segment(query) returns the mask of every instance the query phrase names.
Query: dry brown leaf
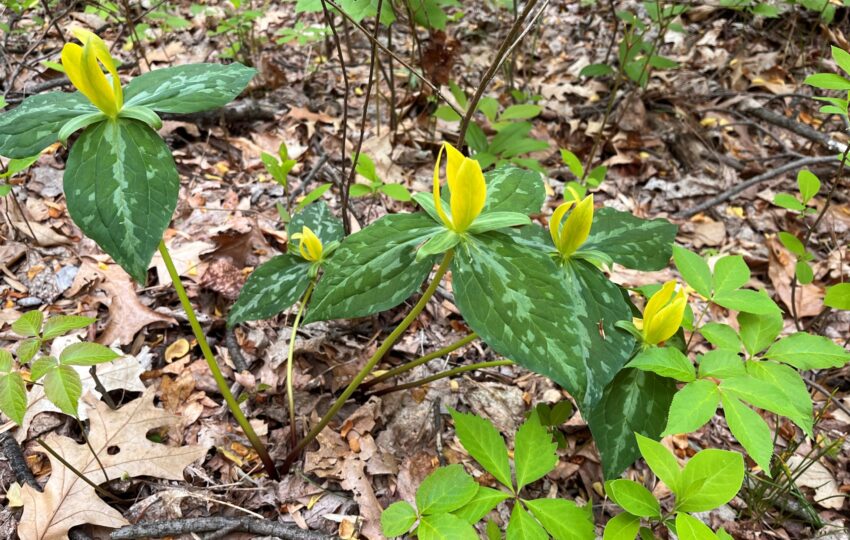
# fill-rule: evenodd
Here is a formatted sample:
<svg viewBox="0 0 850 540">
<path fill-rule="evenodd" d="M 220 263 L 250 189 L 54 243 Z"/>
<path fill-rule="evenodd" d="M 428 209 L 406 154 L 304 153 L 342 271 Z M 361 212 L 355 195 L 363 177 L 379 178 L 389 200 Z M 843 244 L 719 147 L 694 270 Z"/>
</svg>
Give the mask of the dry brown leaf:
<svg viewBox="0 0 850 540">
<path fill-rule="evenodd" d="M 769 259 L 768 274 L 776 292 L 784 304 L 790 308 L 792 304 L 791 297 L 791 286 L 792 278 L 795 272 L 795 258 L 780 242 L 776 237 L 766 238 L 766 244 L 769 250 Z M 805 285 L 798 284 L 795 297 L 796 301 L 796 310 L 798 317 L 812 317 L 818 315 L 823 307 L 824 289 L 813 283 Z"/>
<path fill-rule="evenodd" d="M 216 247 L 212 244 L 207 242 L 195 241 L 174 246 L 174 243 L 169 243 L 168 248 L 176 268 L 179 275 L 196 278 L 198 275 L 198 267 L 200 264 L 200 256 L 210 251 Z M 165 286 L 171 285 L 172 281 L 161 255 L 157 252 L 153 257 L 151 263 L 151 267 L 155 267 L 160 285 Z"/>
<path fill-rule="evenodd" d="M 116 265 L 109 265 L 106 269 L 102 269 L 101 273 L 105 279 L 101 286 L 112 297 L 109 306 L 109 318 L 105 329 L 98 342 L 108 345 L 126 345 L 131 343 L 140 330 L 150 324 L 159 323 L 177 324 L 173 318 L 159 313 L 144 305 L 137 296 L 134 283 L 126 272 Z"/>
<path fill-rule="evenodd" d="M 814 499 L 816 503 L 825 508 L 836 510 L 840 510 L 844 504 L 844 496 L 840 491 L 834 475 L 825 466 L 818 462 L 812 462 L 801 475 L 795 477 L 795 482 L 798 487 L 808 487 L 814 489 Z M 787 463 L 790 468 L 794 470 L 801 466 L 804 460 L 801 456 L 794 455 L 789 458 Z"/>
<path fill-rule="evenodd" d="M 150 387 L 141 397 L 114 411 L 98 400 L 90 410 L 91 426 L 89 441 L 109 479 L 128 477 L 149 476 L 182 481 L 184 468 L 205 455 L 206 449 L 201 446 L 170 447 L 149 441 L 146 436 L 148 431 L 175 423 L 179 418 L 153 405 L 154 389 Z M 22 488 L 24 511 L 18 527 L 18 534 L 22 540 L 55 540 L 67 538 L 69 528 L 87 523 L 114 528 L 129 524 L 121 514 L 101 500 L 94 489 L 54 457 L 49 456 L 52 472 L 43 492 L 39 493 L 29 486 Z M 66 437 L 50 434 L 44 441 L 66 461 L 97 485 L 107 481 L 100 466 L 88 446 Z"/>
</svg>

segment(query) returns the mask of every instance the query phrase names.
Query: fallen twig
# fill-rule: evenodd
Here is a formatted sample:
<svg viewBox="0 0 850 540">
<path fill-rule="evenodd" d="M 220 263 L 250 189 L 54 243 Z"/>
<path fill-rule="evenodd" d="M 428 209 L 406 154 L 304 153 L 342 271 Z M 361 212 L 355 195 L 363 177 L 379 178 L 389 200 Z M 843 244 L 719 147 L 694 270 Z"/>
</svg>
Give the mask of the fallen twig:
<svg viewBox="0 0 850 540">
<path fill-rule="evenodd" d="M 790 131 L 819 144 L 829 150 L 838 153 L 842 153 L 847 149 L 847 145 L 834 140 L 827 135 L 814 129 L 809 126 L 766 108 L 753 99 L 749 99 L 742 102 L 739 108 L 745 113 Z"/>
<path fill-rule="evenodd" d="M 835 156 L 815 156 L 813 157 L 807 157 L 796 160 L 740 183 L 728 190 L 706 201 L 679 213 L 676 217 L 683 218 L 688 218 L 696 214 L 728 200 L 747 189 L 760 183 L 785 173 L 791 171 L 812 165 L 830 163 L 838 164 L 839 162 Z"/>
<path fill-rule="evenodd" d="M 21 448 L 17 441 L 12 436 L 7 433 L 2 433 L 0 436 L 0 446 L 19 484 L 26 484 L 40 492 L 44 491 L 42 487 L 38 482 L 31 471 L 28 467 Z"/>
<path fill-rule="evenodd" d="M 227 530 L 231 532 L 242 532 L 264 536 L 270 536 L 287 540 L 316 540 L 330 538 L 326 534 L 302 530 L 294 526 L 274 521 L 245 517 L 202 517 L 138 523 L 120 528 L 109 535 L 114 540 L 125 540 L 150 537 L 155 538 L 185 534 Z"/>
</svg>

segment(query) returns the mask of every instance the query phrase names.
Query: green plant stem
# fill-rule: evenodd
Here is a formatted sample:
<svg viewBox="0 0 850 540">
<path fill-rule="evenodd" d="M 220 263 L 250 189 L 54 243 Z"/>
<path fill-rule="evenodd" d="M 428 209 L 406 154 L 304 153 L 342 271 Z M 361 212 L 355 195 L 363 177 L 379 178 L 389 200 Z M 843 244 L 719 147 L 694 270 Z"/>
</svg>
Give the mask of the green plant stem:
<svg viewBox="0 0 850 540">
<path fill-rule="evenodd" d="M 165 243 L 161 241 L 159 247 L 159 251 L 191 326 L 192 330 L 220 392 L 234 417 L 262 461 L 266 472 L 276 481 L 279 477 L 273 462 L 266 448 L 248 421 L 230 390 L 228 384 L 217 363 L 202 329 Z"/>
<path fill-rule="evenodd" d="M 448 354 L 473 341 L 478 338 L 477 334 L 473 332 L 461 339 L 436 351 L 412 361 L 396 367 L 378 376 L 363 383 L 363 388 L 368 388 L 395 376 L 408 371 L 416 367 Z"/>
<path fill-rule="evenodd" d="M 313 279 L 302 297 L 299 308 L 293 323 L 288 350 L 287 363 L 287 374 L 286 387 L 290 421 L 290 435 L 291 447 L 295 447 L 297 440 L 293 377 L 294 350 L 297 332 L 302 316 L 316 284 L 316 280 Z"/>
<path fill-rule="evenodd" d="M 385 340 L 345 389 L 318 423 L 288 454 L 283 465 L 283 472 L 287 473 L 292 464 L 300 454 L 332 420 L 348 399 L 358 388 L 382 358 L 387 354 L 394 344 L 420 314 L 436 291 L 441 280 L 448 270 L 453 256 L 453 251 L 450 250 L 444 254 L 443 258 L 431 282 L 419 300 L 407 315 Z"/>
<path fill-rule="evenodd" d="M 513 365 L 513 362 L 509 360 L 494 361 L 484 362 L 461 366 L 415 381 L 378 390 L 368 395 L 371 396 L 381 396 L 386 394 L 421 386 L 440 379 L 457 375 L 465 372 L 493 367 Z"/>
</svg>

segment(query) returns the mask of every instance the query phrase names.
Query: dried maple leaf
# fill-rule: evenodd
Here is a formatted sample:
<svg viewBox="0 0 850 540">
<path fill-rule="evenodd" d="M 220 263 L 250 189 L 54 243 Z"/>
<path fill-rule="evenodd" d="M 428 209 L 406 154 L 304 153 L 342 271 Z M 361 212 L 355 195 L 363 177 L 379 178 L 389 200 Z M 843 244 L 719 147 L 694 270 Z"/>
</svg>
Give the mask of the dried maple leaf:
<svg viewBox="0 0 850 540">
<path fill-rule="evenodd" d="M 153 323 L 161 323 L 176 324 L 175 320 L 168 316 L 158 313 L 142 303 L 137 295 L 135 286 L 129 275 L 116 265 L 108 265 L 105 269 L 101 268 L 101 273 L 106 280 L 99 286 L 106 291 L 110 297 L 108 322 L 104 331 L 98 339 L 100 343 L 110 346 L 117 344 L 126 345 L 132 342 L 139 331 L 146 326 Z"/>
<path fill-rule="evenodd" d="M 96 484 L 105 483 L 104 470 L 109 480 L 124 477 L 152 476 L 165 479 L 182 480 L 184 468 L 205 455 L 206 449 L 201 446 L 170 447 L 150 441 L 145 436 L 150 430 L 174 424 L 178 418 L 153 405 L 154 389 L 149 387 L 141 397 L 114 411 L 101 402 L 95 402 L 89 411 L 90 425 L 89 442 L 103 466 L 103 470 L 86 444 L 80 444 L 69 438 L 52 434 L 45 438 L 45 443 L 74 468 Z M 115 528 L 128 524 L 121 514 L 100 499 L 95 489 L 51 455 L 50 459 L 52 472 L 42 494 L 26 485 L 22 490 L 24 510 L 17 530 L 21 540 L 55 540 L 68 538 L 69 528 L 86 523 Z"/>
</svg>

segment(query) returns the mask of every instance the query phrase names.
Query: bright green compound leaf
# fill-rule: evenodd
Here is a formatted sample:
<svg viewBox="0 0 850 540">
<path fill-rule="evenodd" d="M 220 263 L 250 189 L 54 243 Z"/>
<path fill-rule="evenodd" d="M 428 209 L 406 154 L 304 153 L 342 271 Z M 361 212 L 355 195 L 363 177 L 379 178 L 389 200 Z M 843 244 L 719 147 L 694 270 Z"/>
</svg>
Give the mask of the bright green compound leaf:
<svg viewBox="0 0 850 540">
<path fill-rule="evenodd" d="M 81 316 L 67 315 L 54 315 L 48 319 L 44 326 L 43 339 L 47 340 L 55 338 L 74 330 L 85 328 L 97 321 L 95 318 Z"/>
<path fill-rule="evenodd" d="M 712 290 L 713 280 L 711 271 L 707 263 L 704 258 L 676 244 L 673 248 L 673 258 L 676 266 L 685 281 L 697 292 L 705 298 L 710 298 L 712 294 Z"/>
<path fill-rule="evenodd" d="M 831 47 L 831 51 L 833 59 L 844 72 L 850 75 L 850 53 L 839 47 L 833 45 Z"/>
<path fill-rule="evenodd" d="M 718 348 L 732 351 L 738 353 L 741 349 L 741 338 L 735 330 L 726 324 L 713 322 L 710 322 L 700 326 L 699 331 L 706 340 L 713 345 Z"/>
<path fill-rule="evenodd" d="M 650 371 L 662 376 L 672 378 L 682 382 L 693 382 L 696 378 L 695 370 L 691 360 L 675 347 L 650 347 L 640 351 L 626 366 L 644 371 Z"/>
<path fill-rule="evenodd" d="M 678 464 L 676 457 L 665 447 L 660 443 L 656 441 L 638 434 L 635 434 L 640 451 L 647 464 L 657 477 L 674 493 L 678 492 L 681 475 L 681 469 Z"/>
<path fill-rule="evenodd" d="M 603 540 L 634 540 L 637 535 L 640 528 L 640 517 L 632 515 L 627 512 L 623 512 L 613 517 L 606 525 L 603 535 Z"/>
<path fill-rule="evenodd" d="M 38 351 L 41 346 L 41 341 L 38 339 L 31 339 L 20 342 L 16 351 L 19 363 L 24 364 L 30 361 Z"/>
<path fill-rule="evenodd" d="M 703 512 L 717 508 L 728 502 L 737 494 L 741 487 L 744 475 L 744 463 L 743 456 L 739 453 L 715 449 L 707 449 L 699 452 L 687 463 L 683 471 L 680 493 L 677 499 L 676 510 L 686 512 Z"/>
<path fill-rule="evenodd" d="M 232 327 L 245 321 L 266 319 L 279 313 L 291 306 L 301 298 L 310 282 L 309 271 L 311 264 L 295 253 L 288 253 L 273 258 L 256 268 L 251 274 L 240 292 L 239 298 L 232 308 L 228 316 L 228 325 Z"/>
<path fill-rule="evenodd" d="M 766 314 L 753 314 L 744 312 L 738 313 L 737 320 L 739 324 L 741 338 L 747 351 L 750 355 L 754 355 L 762 351 L 772 344 L 783 328 L 783 317 L 780 311 L 774 311 Z"/>
<path fill-rule="evenodd" d="M 732 291 L 723 291 L 719 292 L 713 297 L 713 301 L 717 304 L 728 309 L 749 313 L 762 314 L 769 314 L 781 311 L 775 303 L 767 294 L 764 290 L 756 291 L 745 289 L 739 289 Z"/>
<path fill-rule="evenodd" d="M 170 151 L 158 134 L 142 123 L 134 120 L 120 119 L 113 121 L 106 121 L 86 129 L 71 149 L 64 176 L 64 185 L 69 213 L 76 224 L 134 278 L 139 283 L 145 283 L 150 262 L 170 221 L 177 202 L 179 187 L 179 177 Z"/>
<path fill-rule="evenodd" d="M 108 362 L 120 357 L 121 355 L 109 348 L 96 343 L 82 342 L 78 343 L 74 343 L 64 348 L 61 353 L 59 359 L 60 364 L 65 365 L 90 366 L 103 363 Z"/>
<path fill-rule="evenodd" d="M 477 523 L 482 519 L 500 503 L 511 497 L 509 494 L 502 491 L 490 488 L 484 486 L 480 486 L 474 498 L 462 507 L 452 513 L 467 522 L 473 525 Z"/>
<path fill-rule="evenodd" d="M 846 310 L 850 310 L 850 283 L 840 283 L 827 288 L 824 300 L 824 305 L 835 309 Z"/>
<path fill-rule="evenodd" d="M 415 522 L 417 518 L 416 510 L 408 503 L 404 501 L 399 501 L 386 508 L 381 514 L 381 525 L 383 534 L 388 537 L 393 537 L 400 536 L 408 532 Z"/>
<path fill-rule="evenodd" d="M 45 396 L 63 412 L 69 415 L 76 417 L 78 404 L 82 393 L 82 386 L 80 378 L 78 374 L 72 366 L 59 366 L 54 369 L 50 369 L 45 376 L 43 380 Z"/>
<path fill-rule="evenodd" d="M 781 339 L 772 345 L 764 355 L 767 358 L 788 364 L 800 370 L 823 369 L 834 367 L 841 367 L 850 361 L 850 353 L 826 337 L 813 335 L 804 332 L 800 332 Z"/>
<path fill-rule="evenodd" d="M 548 540 L 549 536 L 540 524 L 519 504 L 515 504 L 506 531 L 506 536 L 507 540 Z"/>
<path fill-rule="evenodd" d="M 488 540 L 502 540 L 503 536 L 498 524 L 494 520 L 490 519 L 487 523 L 486 528 L 486 535 Z"/>
<path fill-rule="evenodd" d="M 475 495 L 479 487 L 472 477 L 465 472 L 462 465 L 456 464 L 437 469 L 425 478 L 418 488 L 416 495 L 416 504 L 420 514 L 429 515 L 451 512 L 460 508 L 469 502 Z"/>
<path fill-rule="evenodd" d="M 700 520 L 683 512 L 679 512 L 676 517 L 676 532 L 680 540 L 717 540 L 717 537 L 711 529 Z"/>
<path fill-rule="evenodd" d="M 12 330 L 17 334 L 24 337 L 35 337 L 40 334 L 44 316 L 42 312 L 37 310 L 33 310 L 26 313 L 13 322 L 11 326 Z"/>
<path fill-rule="evenodd" d="M 325 266 L 323 276 L 318 285 L 304 322 L 341 318 L 352 318 L 366 316 L 394 307 L 406 299 L 418 289 L 434 265 L 434 257 L 416 260 L 416 249 L 431 236 L 443 230 L 424 213 L 387 215 L 344 240 Z"/>
<path fill-rule="evenodd" d="M 798 171 L 797 182 L 801 197 L 804 204 L 808 203 L 819 191 L 821 187 L 820 179 L 810 171 L 806 169 Z"/>
<path fill-rule="evenodd" d="M 19 372 L 12 372 L 0 377 L 0 410 L 18 425 L 22 425 L 27 406 L 27 397 L 25 384 Z"/>
<path fill-rule="evenodd" d="M 290 239 L 295 233 L 301 233 L 303 227 L 305 226 L 311 229 L 316 236 L 326 245 L 335 241 L 342 241 L 344 234 L 344 229 L 342 221 L 332 214 L 331 210 L 325 203 L 320 201 L 307 206 L 301 211 L 292 216 L 291 221 L 287 227 L 287 231 Z"/>
<path fill-rule="evenodd" d="M 720 398 L 720 394 L 716 383 L 706 379 L 699 379 L 684 386 L 674 397 L 670 407 L 667 426 L 664 435 L 685 433 L 689 433 L 697 430 L 710 420 L 715 414 Z"/>
<path fill-rule="evenodd" d="M 623 369 L 606 389 L 600 402 L 590 411 L 583 411 L 602 459 L 604 478 L 614 479 L 638 458 L 639 453 L 634 434 L 639 433 L 652 438 L 657 438 L 663 430 L 667 420 L 667 415 L 676 388 L 673 380 L 648 372 L 632 369 Z"/>
<path fill-rule="evenodd" d="M 495 427 L 488 421 L 473 414 L 465 414 L 450 408 L 450 413 L 455 423 L 456 433 L 461 443 L 470 455 L 495 478 L 506 487 L 512 487 L 510 467 L 507 448 L 501 435 Z"/>
<path fill-rule="evenodd" d="M 0 178 L 8 178 L 14 176 L 14 175 L 27 169 L 39 159 L 40 153 L 23 159 L 10 159 L 7 163 L 5 172 L 0 174 Z M 6 186 L 10 189 L 11 189 L 11 186 Z"/>
<path fill-rule="evenodd" d="M 459 5 L 457 0 L 410 0 L 409 4 L 413 14 L 416 23 L 424 27 L 439 30 L 445 29 L 448 18 L 444 10 L 445 7 Z"/>
<path fill-rule="evenodd" d="M 727 256 L 719 259 L 715 264 L 713 276 L 713 285 L 716 292 L 732 291 L 740 288 L 750 280 L 750 270 L 742 256 Z"/>
<path fill-rule="evenodd" d="M 716 349 L 706 353 L 699 358 L 699 374 L 700 378 L 711 377 L 721 379 L 745 375 L 746 371 L 744 363 L 742 359 L 737 353 L 730 350 Z"/>
<path fill-rule="evenodd" d="M 412 200 L 412 196 L 409 190 L 404 185 L 393 183 L 383 184 L 377 189 L 392 199 L 402 202 L 407 202 Z"/>
<path fill-rule="evenodd" d="M 538 499 L 523 501 L 532 514 L 543 526 L 552 537 L 558 540 L 591 540 L 595 538 L 593 522 L 589 518 L 587 512 L 571 501 L 562 499 Z"/>
<path fill-rule="evenodd" d="M 660 270 L 668 264 L 677 230 L 677 226 L 664 219 L 643 220 L 625 212 L 621 212 L 611 208 L 603 208 L 594 212 L 593 224 L 587 240 L 582 247 L 583 250 L 597 250 L 609 256 L 615 262 L 629 268 L 648 271 Z"/>
<path fill-rule="evenodd" d="M 790 418 L 796 423 L 805 421 L 794 405 L 788 401 L 782 387 L 771 380 L 763 380 L 750 375 L 740 377 L 734 377 L 722 380 L 720 387 L 721 393 L 730 394 L 756 407 Z"/>
<path fill-rule="evenodd" d="M 428 515 L 423 517 L 416 531 L 419 540 L 480 540 L 472 525 L 451 514 L 444 513 L 442 514 Z"/>
<path fill-rule="evenodd" d="M 566 149 L 560 149 L 562 160 L 567 166 L 571 173 L 578 179 L 584 178 L 584 168 L 579 158 L 572 152 Z"/>
<path fill-rule="evenodd" d="M 614 502 L 631 514 L 642 517 L 649 517 L 661 518 L 661 511 L 660 504 L 650 492 L 642 485 L 630 480 L 624 479 L 609 481 L 605 483 L 605 492 Z"/>
<path fill-rule="evenodd" d="M 770 472 L 770 464 L 773 451 L 773 443 L 771 430 L 761 416 L 738 399 L 732 396 L 724 394 L 721 399 L 725 417 L 730 430 L 735 437 L 741 444 L 753 460 L 765 471 Z"/>
<path fill-rule="evenodd" d="M 555 468 L 558 460 L 556 453 L 557 445 L 546 428 L 542 426 L 536 413 L 534 411 L 517 431 L 515 438 L 515 451 L 514 455 L 517 487 L 517 493 L 525 486 L 541 478 Z"/>
<path fill-rule="evenodd" d="M 158 112 L 186 114 L 220 108 L 234 99 L 242 92 L 257 71 L 237 63 L 227 65 L 207 63 L 197 63 L 155 70 L 133 78 L 124 89 L 125 108 L 143 106 Z"/>
<path fill-rule="evenodd" d="M 767 360 L 769 361 L 751 361 L 746 363 L 746 370 L 749 375 L 755 378 L 768 383 L 778 390 L 787 402 L 790 409 L 794 411 L 794 416 L 787 416 L 804 430 L 809 436 L 813 436 L 813 407 L 811 398 L 807 387 L 799 372 L 786 365 Z"/>
<path fill-rule="evenodd" d="M 533 118 L 540 114 L 542 109 L 539 105 L 529 104 L 516 104 L 507 107 L 499 116 L 499 121 L 512 120 L 524 120 Z"/>
<path fill-rule="evenodd" d="M 847 79 L 839 75 L 830 73 L 818 73 L 809 76 L 804 80 L 804 84 L 810 85 L 820 89 L 837 90 L 850 91 L 850 80 Z"/>
<path fill-rule="evenodd" d="M 33 381 L 36 381 L 40 379 L 51 369 L 58 365 L 58 361 L 54 357 L 48 356 L 42 356 L 34 361 L 31 366 L 30 376 Z"/>
<path fill-rule="evenodd" d="M 65 124 L 76 117 L 98 111 L 78 92 L 74 93 L 52 92 L 27 98 L 21 105 L 10 111 L 0 114 L 0 155 L 11 158 L 23 159 L 38 154 L 45 148 L 58 140 L 58 133 Z"/>
</svg>

